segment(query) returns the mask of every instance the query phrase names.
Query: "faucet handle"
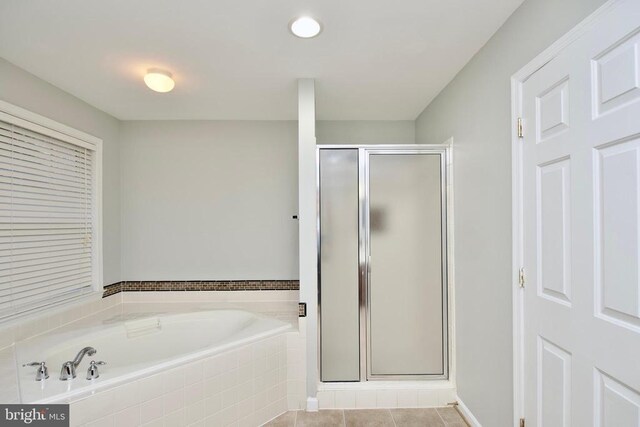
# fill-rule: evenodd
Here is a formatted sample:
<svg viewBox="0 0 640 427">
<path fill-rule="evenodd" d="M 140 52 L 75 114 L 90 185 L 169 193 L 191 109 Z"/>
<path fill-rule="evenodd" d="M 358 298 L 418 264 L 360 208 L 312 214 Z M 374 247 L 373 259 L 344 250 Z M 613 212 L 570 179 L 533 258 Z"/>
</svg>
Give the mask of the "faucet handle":
<svg viewBox="0 0 640 427">
<path fill-rule="evenodd" d="M 87 375 L 86 379 L 88 380 L 92 380 L 97 378 L 101 375 L 99 375 L 98 365 L 106 365 L 106 362 L 102 361 L 98 361 L 92 360 L 89 367 L 87 371 Z"/>
<path fill-rule="evenodd" d="M 32 366 L 38 366 L 38 368 L 36 374 L 36 381 L 41 381 L 45 379 L 49 378 L 48 371 L 48 367 L 47 369 L 46 365 L 44 361 L 42 362 L 30 362 L 22 365 L 23 367 Z"/>
</svg>

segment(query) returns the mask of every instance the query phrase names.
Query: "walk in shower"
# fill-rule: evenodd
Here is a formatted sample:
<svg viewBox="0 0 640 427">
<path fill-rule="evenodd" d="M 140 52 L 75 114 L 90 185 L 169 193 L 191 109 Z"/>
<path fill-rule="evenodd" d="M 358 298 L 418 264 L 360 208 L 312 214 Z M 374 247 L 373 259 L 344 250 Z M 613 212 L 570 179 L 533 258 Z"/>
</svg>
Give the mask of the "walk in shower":
<svg viewBox="0 0 640 427">
<path fill-rule="evenodd" d="M 351 382 L 375 380 L 422 379 L 448 379 L 447 308 L 446 176 L 447 148 L 436 146 L 318 146 L 319 253 L 320 374 L 322 382 Z"/>
</svg>

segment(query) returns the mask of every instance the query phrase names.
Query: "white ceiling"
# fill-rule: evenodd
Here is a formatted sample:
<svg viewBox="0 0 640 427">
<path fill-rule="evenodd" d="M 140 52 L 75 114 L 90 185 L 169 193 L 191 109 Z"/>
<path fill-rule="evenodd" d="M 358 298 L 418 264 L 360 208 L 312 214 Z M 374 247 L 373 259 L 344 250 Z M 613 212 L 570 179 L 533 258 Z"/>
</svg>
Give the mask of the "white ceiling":
<svg viewBox="0 0 640 427">
<path fill-rule="evenodd" d="M 106 112 L 122 120 L 160 119 L 296 119 L 296 78 L 316 77 L 317 109 L 319 119 L 356 120 L 413 120 L 512 13 L 523 0 L 70 0 L 1 0 L 0 5 L 0 56 Z M 162 67 L 174 73 L 177 88 L 169 94 L 156 94 L 145 87 L 142 78 L 147 68 Z M 288 32 L 288 21 L 301 14 L 311 14 L 323 23 L 324 29 L 319 37 L 305 40 L 296 38 Z"/>
</svg>

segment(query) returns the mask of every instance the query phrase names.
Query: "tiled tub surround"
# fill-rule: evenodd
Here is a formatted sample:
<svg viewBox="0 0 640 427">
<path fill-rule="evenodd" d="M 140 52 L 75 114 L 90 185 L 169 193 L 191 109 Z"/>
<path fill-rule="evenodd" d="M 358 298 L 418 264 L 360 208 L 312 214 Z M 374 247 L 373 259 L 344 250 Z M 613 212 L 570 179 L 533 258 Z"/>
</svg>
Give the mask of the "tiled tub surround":
<svg viewBox="0 0 640 427">
<path fill-rule="evenodd" d="M 246 291 L 224 292 L 200 292 L 196 291 L 174 292 L 127 292 L 121 293 L 123 310 L 139 312 L 143 311 L 168 310 L 181 312 L 204 308 L 228 308 L 247 310 L 287 322 L 293 326 L 294 331 L 287 334 L 286 352 L 287 356 L 287 408 L 291 410 L 306 409 L 306 317 L 299 317 L 299 291 L 287 291 Z"/>
<path fill-rule="evenodd" d="M 34 360 L 46 360 L 54 377 L 42 383 L 34 381 L 33 368 L 18 370 L 22 402 L 54 403 L 66 399 L 75 399 L 108 387 L 184 365 L 203 358 L 226 352 L 243 345 L 290 331 L 291 325 L 276 319 L 257 315 L 248 311 L 223 309 L 225 310 L 205 310 L 176 313 L 158 311 L 154 312 L 130 312 L 118 314 L 76 327 L 72 327 L 16 344 L 17 365 Z M 87 346 L 94 347 L 98 351 L 96 355 L 87 358 L 77 369 L 77 379 L 70 381 L 59 381 L 57 375 L 62 364 L 73 358 L 78 351 Z M 106 361 L 107 365 L 99 367 L 100 377 L 91 381 L 85 380 L 86 370 L 91 359 Z"/>
<path fill-rule="evenodd" d="M 286 363 L 288 357 L 305 357 L 299 350 L 305 346 L 295 328 L 290 332 L 280 334 L 270 353 L 277 352 L 277 385 L 266 381 L 273 381 L 275 374 L 264 372 L 252 378 L 253 384 L 250 395 L 240 396 L 232 403 L 236 393 L 249 391 L 247 380 L 232 386 L 235 375 L 219 374 L 215 376 L 219 385 L 213 384 L 212 377 L 207 377 L 206 358 L 192 364 L 202 364 L 202 380 L 191 383 L 193 374 L 198 368 L 179 367 L 119 385 L 114 385 L 87 396 L 63 399 L 71 404 L 72 425 L 142 425 L 155 404 L 156 410 L 149 425 L 181 425 L 200 416 L 201 406 L 204 415 L 196 425 L 225 425 L 226 420 L 235 425 L 258 425 L 289 409 L 298 409 L 304 403 L 303 361 L 295 361 L 296 377 Z M 0 338 L 4 348 L 0 349 L 0 376 L 3 380 L 1 402 L 19 402 L 16 368 L 15 343 L 35 336 L 56 333 L 60 330 L 88 327 L 105 319 L 120 315 L 167 312 L 182 313 L 212 309 L 243 309 L 286 321 L 298 327 L 298 291 L 187 292 L 133 292 L 119 293 L 112 296 L 24 322 L 16 326 L 0 329 Z M 160 378 L 173 371 L 184 373 L 185 384 L 180 391 L 170 392 Z M 243 346 L 235 359 L 238 363 L 237 372 L 239 381 L 248 375 L 247 367 L 240 370 L 241 361 L 246 361 L 249 353 L 247 347 L 266 344 L 252 343 Z M 251 362 L 253 367 L 272 366 L 276 358 L 256 348 L 256 355 L 266 354 L 263 361 L 261 357 Z M 145 399 L 154 393 L 144 394 L 151 383 L 156 393 L 161 383 L 161 396 Z M 50 381 L 58 381 L 59 367 L 50 365 Z M 77 381 L 85 381 L 86 359 L 79 368 Z M 177 397 L 177 406 L 165 405 L 166 395 Z M 203 398 L 197 402 L 199 386 L 201 382 Z M 97 355 L 89 359 L 101 360 L 100 350 Z M 17 368 L 26 369 L 35 374 L 34 368 Z M 219 410 L 214 409 L 221 398 Z M 251 402 L 253 412 L 247 412 Z M 266 386 L 270 393 L 261 391 Z M 251 348 L 252 359 L 255 351 Z M 102 376 L 106 378 L 108 370 Z"/>
<path fill-rule="evenodd" d="M 287 388 L 286 333 L 233 349 L 222 354 L 191 363 L 109 389 L 81 399 L 71 401 L 71 426 L 108 426 L 112 427 L 141 426 L 223 426 L 232 425 L 254 427 L 261 425 L 287 410 Z"/>
<path fill-rule="evenodd" d="M 306 403 L 306 330 L 306 318 L 299 316 L 299 295 L 298 291 L 246 291 L 224 292 L 200 292 L 196 291 L 174 292 L 121 292 L 123 309 L 138 312 L 142 311 L 169 310 L 181 312 L 204 308 L 231 308 L 247 310 L 284 321 L 290 323 L 296 330 L 287 334 L 287 406 L 289 410 L 306 409 Z"/>
</svg>

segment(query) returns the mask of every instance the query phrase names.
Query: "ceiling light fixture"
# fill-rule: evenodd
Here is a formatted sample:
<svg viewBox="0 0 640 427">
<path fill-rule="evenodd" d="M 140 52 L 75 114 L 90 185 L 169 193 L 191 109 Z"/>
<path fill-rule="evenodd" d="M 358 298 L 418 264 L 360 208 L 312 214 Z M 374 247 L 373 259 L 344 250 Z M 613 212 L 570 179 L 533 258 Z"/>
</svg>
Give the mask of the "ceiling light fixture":
<svg viewBox="0 0 640 427">
<path fill-rule="evenodd" d="M 152 90 L 157 92 L 164 93 L 171 91 L 175 87 L 175 83 L 172 77 L 172 74 L 166 71 L 158 69 L 149 69 L 144 77 L 144 81 L 147 86 Z"/>
<path fill-rule="evenodd" d="M 294 19 L 290 24 L 290 29 L 293 34 L 298 37 L 303 38 L 312 38 L 316 36 L 321 32 L 322 28 L 319 22 L 313 18 L 304 16 Z"/>
</svg>

